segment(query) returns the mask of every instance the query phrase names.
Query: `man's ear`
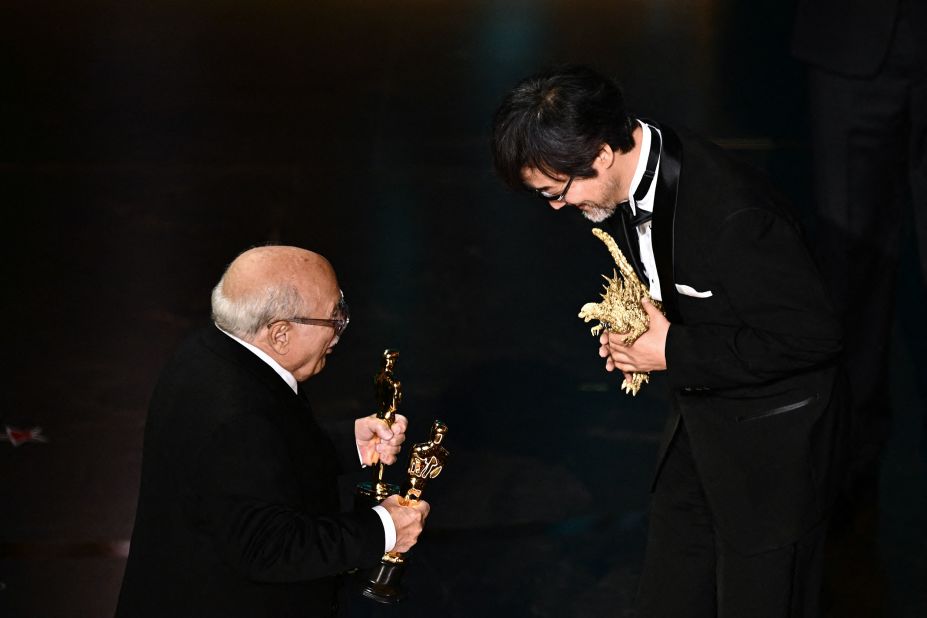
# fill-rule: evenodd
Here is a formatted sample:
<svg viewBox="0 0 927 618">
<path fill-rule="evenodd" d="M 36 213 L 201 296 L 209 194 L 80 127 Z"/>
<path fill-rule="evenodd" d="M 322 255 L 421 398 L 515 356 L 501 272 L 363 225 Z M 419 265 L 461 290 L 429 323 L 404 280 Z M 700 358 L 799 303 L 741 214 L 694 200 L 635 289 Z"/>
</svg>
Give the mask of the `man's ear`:
<svg viewBox="0 0 927 618">
<path fill-rule="evenodd" d="M 606 143 L 604 143 L 601 148 L 593 164 L 593 167 L 599 169 L 607 169 L 611 167 L 615 161 L 616 157 L 616 154 L 612 148 Z"/>
<path fill-rule="evenodd" d="M 272 323 L 268 328 L 267 341 L 268 345 L 278 354 L 283 355 L 287 353 L 292 332 L 291 324 L 284 320 Z"/>
</svg>

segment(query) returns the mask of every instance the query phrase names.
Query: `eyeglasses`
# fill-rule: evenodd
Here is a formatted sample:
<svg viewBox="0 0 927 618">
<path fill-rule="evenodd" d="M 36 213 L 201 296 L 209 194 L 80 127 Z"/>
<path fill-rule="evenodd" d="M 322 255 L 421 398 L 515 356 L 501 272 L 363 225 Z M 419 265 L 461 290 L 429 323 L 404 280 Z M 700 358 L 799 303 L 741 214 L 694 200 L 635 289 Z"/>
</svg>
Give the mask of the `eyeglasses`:
<svg viewBox="0 0 927 618">
<path fill-rule="evenodd" d="M 574 176 L 570 176 L 563 189 L 559 195 L 550 193 L 539 189 L 533 189 L 537 196 L 546 201 L 564 201 L 567 193 L 568 192 L 575 177 Z"/>
<path fill-rule="evenodd" d="M 348 325 L 350 321 L 349 309 L 342 292 L 339 302 L 333 310 L 331 318 L 316 318 L 298 317 L 282 318 L 281 320 L 307 325 L 329 326 L 333 328 L 335 336 L 340 337 Z"/>
</svg>

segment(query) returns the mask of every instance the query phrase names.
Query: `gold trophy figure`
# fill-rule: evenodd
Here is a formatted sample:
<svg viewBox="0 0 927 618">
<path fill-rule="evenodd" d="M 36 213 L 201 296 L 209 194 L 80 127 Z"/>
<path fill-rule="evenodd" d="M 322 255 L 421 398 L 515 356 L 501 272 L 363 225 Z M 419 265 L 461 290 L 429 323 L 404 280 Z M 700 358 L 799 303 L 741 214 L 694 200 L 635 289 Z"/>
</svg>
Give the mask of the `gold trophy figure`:
<svg viewBox="0 0 927 618">
<path fill-rule="evenodd" d="M 407 471 L 408 477 L 401 503 L 412 507 L 419 499 L 428 481 L 438 476 L 443 469 L 449 453 L 441 444 L 447 432 L 447 426 L 441 420 L 435 420 L 431 430 L 431 437 L 429 441 L 413 445 Z M 363 592 L 364 596 L 379 602 L 388 604 L 395 603 L 404 598 L 400 583 L 405 564 L 405 554 L 396 552 L 387 552 L 382 557 L 380 563 L 368 572 Z"/>
<path fill-rule="evenodd" d="M 388 349 L 383 352 L 383 367 L 376 375 L 374 379 L 375 393 L 377 404 L 376 416 L 389 426 L 393 423 L 402 398 L 401 382 L 397 380 L 393 372 L 399 352 Z M 399 486 L 387 483 L 384 479 L 385 466 L 382 461 L 378 461 L 375 468 L 374 480 L 370 482 L 363 482 L 357 485 L 355 497 L 355 502 L 358 507 L 373 507 L 390 495 L 399 493 Z"/>
<path fill-rule="evenodd" d="M 642 299 L 646 298 L 656 307 L 662 311 L 662 304 L 651 297 L 648 289 L 640 280 L 614 240 L 609 234 L 598 228 L 594 228 L 591 232 L 606 245 L 618 268 L 617 272 L 613 271 L 613 278 L 603 276 L 606 281 L 605 290 L 600 303 L 587 303 L 582 306 L 578 317 L 583 318 L 586 323 L 594 319 L 599 323 L 591 328 L 592 335 L 597 336 L 603 331 L 625 334 L 622 344 L 630 347 L 649 327 L 649 317 L 643 307 Z M 649 382 L 649 373 L 636 372 L 631 374 L 631 380 L 623 379 L 621 389 L 632 396 L 637 394 L 643 384 Z"/>
<path fill-rule="evenodd" d="M 413 445 L 410 456 L 410 463 L 408 469 L 408 485 L 403 499 L 411 503 L 419 499 L 428 481 L 438 476 L 442 470 L 449 453 L 441 444 L 447 432 L 447 425 L 439 420 L 435 420 L 432 427 L 430 441 Z"/>
</svg>

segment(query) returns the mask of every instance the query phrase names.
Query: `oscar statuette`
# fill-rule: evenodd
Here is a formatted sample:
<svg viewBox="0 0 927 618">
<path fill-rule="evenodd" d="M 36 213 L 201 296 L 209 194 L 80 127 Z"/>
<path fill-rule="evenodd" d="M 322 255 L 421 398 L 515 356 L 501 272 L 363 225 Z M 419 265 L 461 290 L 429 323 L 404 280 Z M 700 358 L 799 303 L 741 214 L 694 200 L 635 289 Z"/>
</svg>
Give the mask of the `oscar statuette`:
<svg viewBox="0 0 927 618">
<path fill-rule="evenodd" d="M 419 500 L 428 481 L 436 477 L 441 473 L 449 453 L 441 444 L 447 432 L 447 427 L 441 420 L 435 420 L 431 429 L 431 439 L 426 442 L 414 444 L 411 450 L 409 466 L 407 470 L 408 476 L 400 504 L 414 507 L 415 502 Z M 404 595 L 401 585 L 401 579 L 405 565 L 405 554 L 397 552 L 387 552 L 382 556 L 380 563 L 366 573 L 362 594 L 366 597 L 381 603 L 390 604 L 400 601 Z"/>
<path fill-rule="evenodd" d="M 383 352 L 383 367 L 376 375 L 374 379 L 375 393 L 377 404 L 376 416 L 389 426 L 393 424 L 402 396 L 401 384 L 394 375 L 394 368 L 399 352 L 388 349 Z M 362 482 L 357 485 L 355 493 L 355 506 L 359 508 L 375 506 L 390 495 L 399 493 L 399 486 L 387 483 L 384 479 L 385 464 L 379 460 L 374 469 L 374 477 L 372 481 Z"/>
</svg>

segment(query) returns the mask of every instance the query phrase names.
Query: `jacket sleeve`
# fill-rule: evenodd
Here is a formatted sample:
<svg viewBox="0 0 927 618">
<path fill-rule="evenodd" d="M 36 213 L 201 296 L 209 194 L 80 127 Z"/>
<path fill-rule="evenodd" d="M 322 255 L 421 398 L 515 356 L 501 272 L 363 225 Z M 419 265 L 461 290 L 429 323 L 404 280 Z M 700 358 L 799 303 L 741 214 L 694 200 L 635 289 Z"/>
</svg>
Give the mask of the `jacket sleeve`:
<svg viewBox="0 0 927 618">
<path fill-rule="evenodd" d="M 765 209 L 747 208 L 735 212 L 725 219 L 714 242 L 713 256 L 710 261 L 712 288 L 718 302 L 727 302 L 722 318 L 690 324 L 672 324 L 668 333 L 666 347 L 668 378 L 673 389 L 733 388 L 772 381 L 830 363 L 840 354 L 841 333 L 814 265 L 796 228 L 782 217 Z"/>
<path fill-rule="evenodd" d="M 211 536 L 222 559 L 249 579 L 266 582 L 292 582 L 334 575 L 355 567 L 373 564 L 384 551 L 384 534 L 382 522 L 372 509 L 362 509 L 356 512 L 316 514 L 306 488 L 299 478 L 278 429 L 265 419 L 251 416 L 237 419 L 221 427 L 201 452 L 197 469 L 193 471 L 196 513 L 200 526 Z"/>
</svg>

